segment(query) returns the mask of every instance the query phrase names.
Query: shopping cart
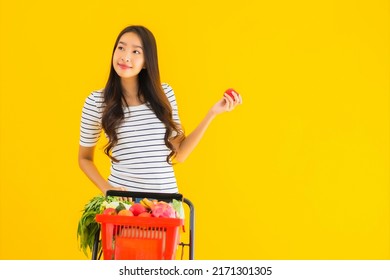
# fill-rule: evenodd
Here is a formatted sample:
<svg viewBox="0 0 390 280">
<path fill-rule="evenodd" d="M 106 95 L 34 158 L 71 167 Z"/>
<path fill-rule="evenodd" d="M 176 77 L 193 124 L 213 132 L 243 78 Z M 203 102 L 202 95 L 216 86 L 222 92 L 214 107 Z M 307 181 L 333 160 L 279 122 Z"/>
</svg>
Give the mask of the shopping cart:
<svg viewBox="0 0 390 280">
<path fill-rule="evenodd" d="M 102 254 L 105 260 L 117 260 L 121 259 L 132 260 L 172 260 L 176 258 L 176 252 L 178 247 L 182 247 L 181 259 L 183 259 L 184 248 L 188 246 L 188 259 L 194 260 L 194 238 L 195 216 L 195 210 L 192 202 L 181 194 L 152 193 L 119 191 L 111 190 L 106 192 L 106 196 L 127 197 L 134 200 L 146 198 L 161 201 L 170 202 L 175 199 L 183 202 L 189 208 L 189 222 L 188 243 L 180 242 L 180 231 L 183 226 L 184 229 L 184 220 L 177 218 L 163 218 L 130 216 L 108 215 L 96 214 L 96 220 L 100 225 L 100 230 L 95 234 L 94 245 L 92 251 L 92 259 L 95 260 L 101 259 Z"/>
</svg>

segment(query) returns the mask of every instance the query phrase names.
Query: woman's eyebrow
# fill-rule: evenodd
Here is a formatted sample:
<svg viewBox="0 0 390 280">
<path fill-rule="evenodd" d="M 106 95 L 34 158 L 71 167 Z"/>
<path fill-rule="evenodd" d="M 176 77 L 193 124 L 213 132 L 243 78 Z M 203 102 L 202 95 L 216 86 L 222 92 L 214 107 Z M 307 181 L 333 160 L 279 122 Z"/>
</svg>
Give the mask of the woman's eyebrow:
<svg viewBox="0 0 390 280">
<path fill-rule="evenodd" d="M 117 44 L 123 44 L 121 45 L 127 46 L 127 43 L 122 41 L 118 41 L 120 42 Z M 138 45 L 133 45 L 131 46 L 135 48 L 139 48 L 143 49 L 143 47 Z"/>
</svg>

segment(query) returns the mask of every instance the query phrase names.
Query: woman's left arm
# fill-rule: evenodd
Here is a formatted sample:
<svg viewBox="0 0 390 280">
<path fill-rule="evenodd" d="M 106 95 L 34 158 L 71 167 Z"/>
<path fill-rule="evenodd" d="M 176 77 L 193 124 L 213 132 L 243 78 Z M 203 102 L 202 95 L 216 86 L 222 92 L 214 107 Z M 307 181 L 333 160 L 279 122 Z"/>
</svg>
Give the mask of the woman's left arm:
<svg viewBox="0 0 390 280">
<path fill-rule="evenodd" d="M 234 99 L 225 93 L 222 99 L 219 100 L 208 112 L 204 118 L 200 123 L 188 136 L 182 135 L 171 139 L 171 142 L 175 148 L 177 152 L 176 157 L 172 160 L 175 162 L 183 162 L 190 154 L 195 148 L 198 144 L 203 136 L 209 125 L 216 116 L 224 112 L 232 111 L 238 105 L 242 104 L 242 96 L 235 93 L 233 93 Z"/>
</svg>

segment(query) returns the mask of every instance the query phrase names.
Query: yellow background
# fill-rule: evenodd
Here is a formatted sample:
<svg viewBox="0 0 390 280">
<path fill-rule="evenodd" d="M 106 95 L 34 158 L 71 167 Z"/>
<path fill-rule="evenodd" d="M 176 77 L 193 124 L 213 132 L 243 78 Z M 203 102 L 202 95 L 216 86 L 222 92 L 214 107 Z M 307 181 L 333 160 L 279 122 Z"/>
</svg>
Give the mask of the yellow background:
<svg viewBox="0 0 390 280">
<path fill-rule="evenodd" d="M 283 1 L 91 1 L 9 1 L 1 0 L 0 153 L 0 259 L 86 259 L 78 249 L 76 230 L 83 205 L 99 192 L 79 169 L 77 160 L 80 114 L 85 97 L 93 90 L 103 88 L 107 78 L 113 44 L 120 29 L 130 24 L 142 24 L 151 29 L 157 39 L 162 79 L 173 87 L 176 93 L 182 122 L 187 132 L 192 131 L 226 88 L 233 87 L 244 96 L 244 104 L 236 110 L 217 117 L 194 152 L 185 163 L 176 166 L 180 191 L 194 203 L 196 208 L 196 259 L 390 259 L 389 126 L 389 1 L 380 0 L 362 1 L 353 0 L 313 1 L 309 0 Z M 108 176 L 109 164 L 101 149 L 102 141 L 98 150 L 97 161 L 103 174 Z"/>
</svg>

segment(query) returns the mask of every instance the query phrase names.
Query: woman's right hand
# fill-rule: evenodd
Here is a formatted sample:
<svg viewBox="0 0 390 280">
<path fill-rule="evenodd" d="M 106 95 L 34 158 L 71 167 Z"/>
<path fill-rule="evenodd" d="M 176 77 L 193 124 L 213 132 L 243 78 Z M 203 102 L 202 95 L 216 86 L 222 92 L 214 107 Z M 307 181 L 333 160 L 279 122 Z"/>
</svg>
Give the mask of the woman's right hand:
<svg viewBox="0 0 390 280">
<path fill-rule="evenodd" d="M 105 191 L 104 190 L 104 195 L 108 194 L 107 193 L 107 191 L 111 190 L 118 191 L 127 191 L 125 187 L 114 187 L 110 185 L 107 182 L 107 186 L 104 187 Z M 131 197 L 118 197 L 120 201 L 121 200 L 126 201 L 130 201 L 131 203 L 132 199 Z"/>
<path fill-rule="evenodd" d="M 118 191 L 126 191 L 126 188 L 122 187 L 114 187 L 110 185 L 107 182 L 107 185 L 103 187 L 104 191 L 103 192 L 105 196 L 107 192 L 107 191 L 111 190 Z"/>
</svg>

